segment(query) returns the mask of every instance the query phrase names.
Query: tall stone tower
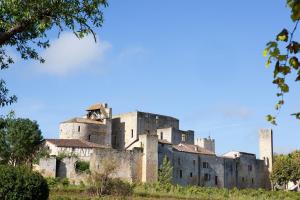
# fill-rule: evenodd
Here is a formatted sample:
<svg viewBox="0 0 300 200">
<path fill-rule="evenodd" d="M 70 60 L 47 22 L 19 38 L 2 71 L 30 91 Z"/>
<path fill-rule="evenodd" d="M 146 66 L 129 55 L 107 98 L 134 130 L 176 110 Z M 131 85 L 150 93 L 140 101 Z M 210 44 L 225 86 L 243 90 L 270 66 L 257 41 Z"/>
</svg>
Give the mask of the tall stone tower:
<svg viewBox="0 0 300 200">
<path fill-rule="evenodd" d="M 259 145 L 260 159 L 265 161 L 265 164 L 269 172 L 273 171 L 272 170 L 273 162 L 273 133 L 272 129 L 261 129 L 259 132 Z"/>
</svg>

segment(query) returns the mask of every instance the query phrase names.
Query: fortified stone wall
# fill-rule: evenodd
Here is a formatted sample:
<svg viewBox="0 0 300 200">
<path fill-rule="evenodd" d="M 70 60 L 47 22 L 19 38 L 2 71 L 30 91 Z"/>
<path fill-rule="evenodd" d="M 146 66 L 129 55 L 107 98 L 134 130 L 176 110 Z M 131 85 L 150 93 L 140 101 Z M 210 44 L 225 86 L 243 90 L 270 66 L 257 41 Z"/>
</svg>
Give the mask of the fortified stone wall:
<svg viewBox="0 0 300 200">
<path fill-rule="evenodd" d="M 91 158 L 90 165 L 91 172 L 92 171 L 101 171 L 105 162 L 109 162 L 111 161 L 117 163 L 117 167 L 116 171 L 113 175 L 113 177 L 117 177 L 130 182 L 139 182 L 141 181 L 142 173 L 142 156 L 143 154 L 141 150 L 137 149 L 136 149 L 132 151 L 126 151 L 107 149 L 103 149 L 95 151 Z"/>
</svg>

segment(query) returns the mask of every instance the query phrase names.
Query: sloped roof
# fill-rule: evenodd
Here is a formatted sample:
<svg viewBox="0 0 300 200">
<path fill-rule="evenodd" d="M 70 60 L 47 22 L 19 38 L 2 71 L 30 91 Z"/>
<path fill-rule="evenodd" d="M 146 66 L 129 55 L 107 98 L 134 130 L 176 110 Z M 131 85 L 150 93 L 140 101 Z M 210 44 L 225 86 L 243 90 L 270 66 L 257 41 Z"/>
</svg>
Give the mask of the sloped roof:
<svg viewBox="0 0 300 200">
<path fill-rule="evenodd" d="M 169 145 L 173 144 L 168 141 L 164 139 L 163 140 L 159 139 L 158 138 L 158 142 L 164 144 L 171 144 Z"/>
<path fill-rule="evenodd" d="M 173 149 L 174 149 L 181 152 L 193 153 L 200 154 L 214 155 L 216 154 L 212 152 L 197 145 L 181 143 L 177 145 L 173 145 Z"/>
<path fill-rule="evenodd" d="M 85 141 L 80 139 L 48 139 L 44 140 L 47 142 L 47 141 L 53 144 L 58 147 L 69 147 L 86 148 L 108 148 L 108 147 L 94 143 Z"/>
<path fill-rule="evenodd" d="M 62 122 L 63 123 L 73 123 L 71 122 L 78 123 L 83 123 L 98 124 L 104 124 L 100 121 L 92 120 L 91 119 L 83 118 L 75 117 L 77 118 L 73 118 L 69 120 Z"/>
</svg>

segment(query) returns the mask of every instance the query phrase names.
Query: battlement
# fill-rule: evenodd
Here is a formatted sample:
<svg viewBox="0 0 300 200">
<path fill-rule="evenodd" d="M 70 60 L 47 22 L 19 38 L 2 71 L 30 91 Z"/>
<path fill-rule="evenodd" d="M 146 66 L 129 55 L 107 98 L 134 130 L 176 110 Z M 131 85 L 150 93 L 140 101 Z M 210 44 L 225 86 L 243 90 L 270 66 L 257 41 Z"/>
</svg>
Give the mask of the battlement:
<svg viewBox="0 0 300 200">
<path fill-rule="evenodd" d="M 213 139 L 209 137 L 207 138 L 199 138 L 195 139 L 195 145 L 197 145 L 214 153 L 215 153 L 215 139 Z"/>
</svg>

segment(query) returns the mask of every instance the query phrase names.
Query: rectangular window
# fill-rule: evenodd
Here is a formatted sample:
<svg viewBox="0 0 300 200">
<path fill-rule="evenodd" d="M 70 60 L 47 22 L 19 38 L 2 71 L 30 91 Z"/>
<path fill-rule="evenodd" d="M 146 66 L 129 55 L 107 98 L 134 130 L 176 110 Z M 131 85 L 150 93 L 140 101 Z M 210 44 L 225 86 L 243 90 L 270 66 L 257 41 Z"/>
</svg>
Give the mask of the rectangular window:
<svg viewBox="0 0 300 200">
<path fill-rule="evenodd" d="M 178 159 L 178 165 L 181 165 L 181 161 L 179 156 Z"/>
<path fill-rule="evenodd" d="M 211 177 L 210 174 L 206 174 L 208 173 L 204 174 L 204 180 L 206 181 L 210 181 Z"/>
<path fill-rule="evenodd" d="M 252 165 L 248 165 L 248 171 L 252 171 Z"/>
<path fill-rule="evenodd" d="M 78 132 L 80 132 L 80 126 L 78 126 Z"/>
<path fill-rule="evenodd" d="M 180 170 L 180 178 L 182 178 L 182 170 Z"/>
<path fill-rule="evenodd" d="M 133 130 L 132 128 L 131 130 L 131 137 L 132 139 L 134 135 Z"/>
<path fill-rule="evenodd" d="M 190 177 L 193 177 L 193 173 L 191 171 L 190 173 Z"/>
<path fill-rule="evenodd" d="M 185 142 L 186 140 L 186 134 L 184 134 L 180 135 L 182 136 L 182 142 Z"/>
<path fill-rule="evenodd" d="M 163 132 L 161 132 L 160 135 L 160 139 L 163 140 Z"/>
<path fill-rule="evenodd" d="M 252 177 L 252 184 L 254 184 L 254 179 Z"/>
<path fill-rule="evenodd" d="M 194 161 L 193 159 L 193 165 L 195 168 L 196 163 L 195 159 Z"/>
<path fill-rule="evenodd" d="M 218 185 L 218 176 L 215 176 L 215 185 Z"/>
<path fill-rule="evenodd" d="M 203 168 L 208 168 L 208 162 L 203 162 Z"/>
</svg>

